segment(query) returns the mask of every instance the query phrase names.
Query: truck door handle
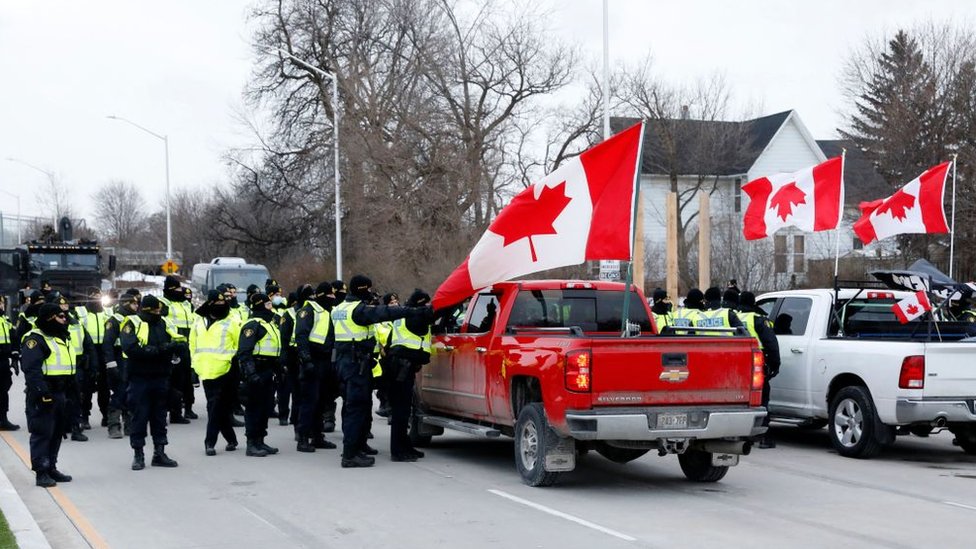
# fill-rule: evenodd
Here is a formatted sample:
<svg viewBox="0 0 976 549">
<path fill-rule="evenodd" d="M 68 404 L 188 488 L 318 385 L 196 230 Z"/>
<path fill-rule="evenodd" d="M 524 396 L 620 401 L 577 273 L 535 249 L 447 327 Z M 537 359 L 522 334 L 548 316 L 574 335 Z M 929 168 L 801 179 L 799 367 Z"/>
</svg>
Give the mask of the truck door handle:
<svg viewBox="0 0 976 549">
<path fill-rule="evenodd" d="M 475 350 L 476 352 L 480 353 L 484 353 L 488 350 L 484 347 L 476 347 Z"/>
<path fill-rule="evenodd" d="M 795 354 L 801 354 L 804 352 L 803 349 L 797 348 L 791 348 L 791 352 Z"/>
<path fill-rule="evenodd" d="M 454 346 L 446 345 L 444 345 L 443 349 L 446 351 L 452 351 L 456 348 Z"/>
</svg>

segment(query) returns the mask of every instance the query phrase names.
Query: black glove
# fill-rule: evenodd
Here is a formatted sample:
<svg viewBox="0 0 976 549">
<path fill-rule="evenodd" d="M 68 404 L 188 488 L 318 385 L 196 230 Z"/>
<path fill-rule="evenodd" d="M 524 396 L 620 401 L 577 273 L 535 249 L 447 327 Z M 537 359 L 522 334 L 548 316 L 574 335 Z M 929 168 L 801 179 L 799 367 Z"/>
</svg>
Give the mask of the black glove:
<svg viewBox="0 0 976 549">
<path fill-rule="evenodd" d="M 13 368 L 15 375 L 20 375 L 20 366 L 19 355 L 12 355 L 10 361 L 10 366 Z"/>
<path fill-rule="evenodd" d="M 779 365 L 774 367 L 768 367 L 767 370 L 767 379 L 772 379 L 776 377 L 778 374 L 780 369 Z"/>
</svg>

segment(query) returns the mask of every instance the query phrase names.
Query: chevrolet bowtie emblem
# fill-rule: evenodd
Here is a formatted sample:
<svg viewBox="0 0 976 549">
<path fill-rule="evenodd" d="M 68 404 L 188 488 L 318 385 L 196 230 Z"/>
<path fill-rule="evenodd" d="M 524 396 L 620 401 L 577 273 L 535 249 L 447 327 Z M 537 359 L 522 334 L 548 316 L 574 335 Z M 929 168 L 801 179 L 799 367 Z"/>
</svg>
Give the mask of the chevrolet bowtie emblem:
<svg viewBox="0 0 976 549">
<path fill-rule="evenodd" d="M 689 376 L 689 372 L 685 369 L 670 368 L 661 372 L 659 378 L 661 381 L 665 381 L 673 383 L 684 382 Z"/>
</svg>

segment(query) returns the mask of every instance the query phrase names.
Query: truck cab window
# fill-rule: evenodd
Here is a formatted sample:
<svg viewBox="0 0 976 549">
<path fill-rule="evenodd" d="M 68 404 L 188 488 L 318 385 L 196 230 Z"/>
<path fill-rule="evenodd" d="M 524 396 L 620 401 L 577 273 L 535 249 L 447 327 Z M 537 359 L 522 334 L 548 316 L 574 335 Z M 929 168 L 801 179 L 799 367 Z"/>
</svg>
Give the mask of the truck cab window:
<svg viewBox="0 0 976 549">
<path fill-rule="evenodd" d="M 498 304 L 498 300 L 497 296 L 490 294 L 481 294 L 477 298 L 468 323 L 466 333 L 483 333 L 491 331 L 497 315 Z"/>
<path fill-rule="evenodd" d="M 774 332 L 778 335 L 804 335 L 806 330 L 807 325 L 812 306 L 812 301 L 810 298 L 798 297 L 785 297 L 774 321 Z"/>
</svg>

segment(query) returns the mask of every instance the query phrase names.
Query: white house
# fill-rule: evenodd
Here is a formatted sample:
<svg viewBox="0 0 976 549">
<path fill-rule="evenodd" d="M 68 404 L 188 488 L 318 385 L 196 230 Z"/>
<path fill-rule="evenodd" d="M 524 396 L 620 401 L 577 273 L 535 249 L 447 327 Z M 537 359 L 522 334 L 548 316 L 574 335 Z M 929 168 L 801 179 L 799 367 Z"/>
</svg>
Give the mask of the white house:
<svg viewBox="0 0 976 549">
<path fill-rule="evenodd" d="M 851 226 L 857 218 L 855 205 L 863 199 L 884 197 L 883 183 L 861 154 L 848 154 L 845 172 L 847 193 L 845 214 L 839 230 L 812 234 L 785 227 L 768 239 L 747 243 L 742 236 L 742 217 L 750 199 L 741 190 L 742 185 L 756 178 L 782 172 L 791 172 L 820 163 L 841 153 L 842 141 L 816 141 L 795 111 L 791 110 L 740 122 L 681 120 L 648 122 L 645 126 L 640 193 L 643 206 L 643 228 L 647 255 L 661 257 L 661 261 L 648 261 L 648 280 L 662 280 L 664 276 L 664 253 L 666 238 L 666 195 L 672 190 L 671 177 L 675 175 L 682 219 L 687 225 L 685 237 L 689 244 L 689 262 L 695 265 L 698 201 L 697 193 L 711 193 L 710 218 L 712 222 L 712 274 L 720 279 L 737 278 L 743 286 L 759 288 L 787 287 L 792 283 L 801 284 L 805 281 L 810 260 L 832 258 L 838 245 L 841 256 L 852 253 L 856 246 Z M 636 119 L 614 118 L 610 123 L 618 130 L 635 123 Z"/>
</svg>

